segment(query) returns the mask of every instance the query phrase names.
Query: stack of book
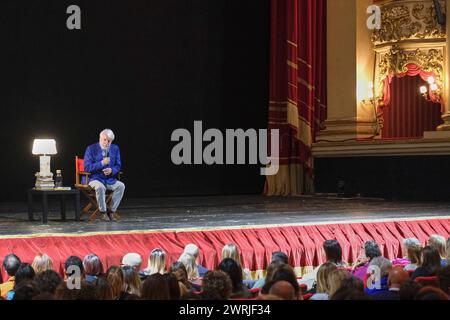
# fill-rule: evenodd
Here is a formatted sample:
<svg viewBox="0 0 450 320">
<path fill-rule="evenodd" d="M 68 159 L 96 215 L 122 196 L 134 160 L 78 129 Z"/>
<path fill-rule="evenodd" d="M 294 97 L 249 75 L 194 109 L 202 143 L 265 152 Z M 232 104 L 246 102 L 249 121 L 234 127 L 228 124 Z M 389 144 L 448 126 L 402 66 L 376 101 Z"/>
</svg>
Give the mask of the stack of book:
<svg viewBox="0 0 450 320">
<path fill-rule="evenodd" d="M 44 176 L 39 173 L 36 173 L 36 180 L 35 189 L 40 190 L 53 190 L 55 186 L 53 178 L 53 174 L 47 175 Z"/>
</svg>

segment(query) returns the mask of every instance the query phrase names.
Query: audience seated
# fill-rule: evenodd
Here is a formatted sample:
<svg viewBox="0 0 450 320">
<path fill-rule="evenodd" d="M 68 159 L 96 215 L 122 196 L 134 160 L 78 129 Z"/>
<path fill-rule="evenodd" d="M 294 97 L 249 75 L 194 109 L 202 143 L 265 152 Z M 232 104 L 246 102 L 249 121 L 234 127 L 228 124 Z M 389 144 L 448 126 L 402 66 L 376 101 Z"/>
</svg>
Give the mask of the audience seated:
<svg viewBox="0 0 450 320">
<path fill-rule="evenodd" d="M 250 270 L 246 268 L 243 268 L 237 246 L 235 244 L 229 243 L 231 244 L 227 244 L 223 247 L 221 256 L 221 260 L 224 260 L 225 258 L 229 258 L 233 259 L 241 266 L 243 279 L 244 281 L 249 280 L 249 287 L 252 287 L 254 283 L 252 280 L 252 278 Z"/>
<path fill-rule="evenodd" d="M 330 286 L 330 273 L 338 269 L 335 263 L 328 262 L 321 265 L 317 273 L 317 280 L 315 288 L 315 293 L 311 296 L 310 300 L 329 300 Z"/>
<path fill-rule="evenodd" d="M 103 265 L 100 259 L 96 254 L 92 253 L 91 253 L 87 255 L 86 255 L 83 260 L 83 266 L 86 277 L 86 281 L 89 282 L 94 282 L 99 276 L 103 275 L 104 272 Z"/>
<path fill-rule="evenodd" d="M 9 254 L 7 255 L 6 255 L 3 261 L 3 266 L 7 273 L 9 277 L 7 281 L 1 284 L 0 285 L 0 296 L 6 299 L 8 292 L 14 288 L 15 282 L 15 275 L 21 264 L 19 257 L 18 257 L 14 254 Z"/>
<path fill-rule="evenodd" d="M 397 266 L 392 269 L 389 273 L 388 280 L 388 290 L 382 290 L 379 292 L 374 293 L 371 297 L 371 299 L 376 300 L 400 300 L 400 289 L 402 284 L 409 280 L 409 273 L 402 268 L 402 266 Z"/>
<path fill-rule="evenodd" d="M 269 291 L 269 295 L 273 295 L 278 297 L 282 299 L 283 300 L 297 300 L 297 295 L 296 297 L 295 291 L 293 287 L 289 282 L 285 281 L 277 281 L 271 285 L 271 287 Z"/>
<path fill-rule="evenodd" d="M 33 261 L 32 266 L 36 273 L 37 274 L 44 271 L 49 270 L 53 270 L 53 262 L 52 260 L 47 254 L 43 253 L 44 254 L 40 254 L 36 255 Z"/>
<path fill-rule="evenodd" d="M 234 259 L 230 258 L 226 258 L 219 264 L 218 269 L 224 272 L 229 276 L 232 283 L 232 287 L 231 298 L 248 298 L 252 297 L 252 295 L 244 284 L 242 277 L 242 270 L 240 266 Z"/>
<path fill-rule="evenodd" d="M 422 286 L 414 280 L 408 279 L 400 286 L 399 295 L 399 299 L 402 300 L 409 300 L 407 301 L 413 300 L 418 293 Z"/>
<path fill-rule="evenodd" d="M 35 276 L 35 272 L 31 265 L 27 263 L 21 263 L 21 264 L 16 273 L 15 276 L 14 288 L 7 293 L 7 295 L 6 299 L 8 300 L 12 300 L 14 296 L 15 292 L 15 289 L 19 286 L 22 281 L 29 280 L 33 280 Z"/>
<path fill-rule="evenodd" d="M 165 270 L 166 256 L 164 250 L 157 248 L 150 253 L 147 267 L 144 271 L 146 276 L 141 278 L 139 272 L 142 261 L 139 254 L 131 253 L 125 255 L 120 265 L 110 266 L 104 275 L 102 260 L 94 253 L 86 255 L 83 260 L 76 256 L 70 256 L 64 263 L 63 279 L 58 273 L 52 270 L 53 264 L 49 256 L 41 253 L 35 257 L 32 266 L 28 263 L 21 263 L 20 258 L 12 254 L 7 255 L 2 263 L 10 279 L 0 285 L 0 293 L 8 300 L 131 300 L 148 299 L 153 300 L 204 299 L 208 300 L 253 299 L 258 292 L 250 291 L 245 284 L 238 252 L 235 245 L 229 244 L 223 248 L 223 255 L 231 257 L 224 258 L 215 270 L 207 271 L 202 279 L 199 275 L 199 267 L 197 263 L 198 247 L 190 243 L 185 249 L 179 260 L 172 263 L 167 274 Z M 300 287 L 301 280 L 297 278 L 286 254 L 282 252 L 273 252 L 265 279 L 259 279 L 255 286 L 259 293 L 258 300 L 286 300 L 303 299 L 320 300 L 422 300 L 448 300 L 450 289 L 450 266 L 442 267 L 443 262 L 447 257 L 449 249 L 440 236 L 432 235 L 428 241 L 428 245 L 421 250 L 417 239 L 412 238 L 402 241 L 407 257 L 392 260 L 395 265 L 382 256 L 378 245 L 373 241 L 367 241 L 355 269 L 349 271 L 342 260 L 342 251 L 337 240 L 326 240 L 323 246 L 328 260 L 317 268 L 308 280 L 313 279 L 312 288 L 305 294 L 307 286 Z M 365 268 L 367 274 L 364 279 L 368 287 L 364 289 L 364 283 L 360 278 L 352 275 L 359 268 Z M 419 279 L 430 277 L 434 280 L 426 282 Z"/>
<path fill-rule="evenodd" d="M 272 254 L 272 260 L 270 264 L 268 266 L 266 272 L 266 276 L 265 278 L 261 278 L 255 281 L 254 286 L 253 284 L 252 289 L 261 288 L 263 287 L 266 281 L 270 281 L 272 277 L 273 273 L 277 267 L 283 264 L 287 264 L 284 259 L 279 259 L 278 257 L 274 259 L 274 257 Z"/>
<path fill-rule="evenodd" d="M 337 240 L 327 240 L 323 242 L 323 247 L 325 254 L 326 258 L 326 262 L 332 263 L 339 267 L 344 267 L 348 264 L 342 260 L 342 248 Z M 311 290 L 316 282 L 317 278 L 317 273 L 320 267 L 315 268 L 312 272 L 305 274 L 298 283 L 307 285 L 307 291 Z"/>
<path fill-rule="evenodd" d="M 170 296 L 169 287 L 166 280 L 162 274 L 157 271 L 149 276 L 145 279 L 142 285 L 142 299 L 147 300 L 169 300 Z"/>
<path fill-rule="evenodd" d="M 367 271 L 370 276 L 367 280 L 367 287 L 365 290 L 366 294 L 371 295 L 389 291 L 388 282 L 388 275 L 392 268 L 391 262 L 387 259 L 381 256 L 371 259 Z"/>
<path fill-rule="evenodd" d="M 161 275 L 165 273 L 166 258 L 166 254 L 164 250 L 159 248 L 155 248 L 157 249 L 152 250 L 149 256 L 148 260 L 148 264 L 147 268 L 142 271 L 146 275 L 144 276 L 149 276 L 154 274 L 157 273 L 161 274 Z"/>
<path fill-rule="evenodd" d="M 435 247 L 427 246 L 423 248 L 421 256 L 421 263 L 419 267 L 412 273 L 411 278 L 413 280 L 418 277 L 426 277 L 435 276 L 439 270 L 441 265 L 441 258 L 438 251 Z"/>
<path fill-rule="evenodd" d="M 438 251 L 441 261 L 441 267 L 443 267 L 447 265 L 446 251 L 446 241 L 444 237 L 439 235 L 431 235 L 428 240 L 427 245 L 433 247 Z"/>
<path fill-rule="evenodd" d="M 208 270 L 208 269 L 201 265 L 196 261 L 198 261 L 199 253 L 199 249 L 197 245 L 191 243 L 191 244 L 186 245 L 184 249 L 184 253 L 186 253 L 192 255 L 195 259 L 196 266 L 198 271 L 199 277 L 203 277 Z"/>
<path fill-rule="evenodd" d="M 270 289 L 271 285 L 272 285 L 278 281 L 286 281 L 290 283 L 294 289 L 295 295 L 298 299 L 301 299 L 302 293 L 294 271 L 291 266 L 281 263 L 274 271 L 273 275 L 272 275 L 270 280 L 266 278 L 266 283 L 262 288 L 260 292 L 261 295 L 269 294 Z"/>
<path fill-rule="evenodd" d="M 111 266 L 107 271 L 106 276 L 106 280 L 108 281 L 112 288 L 113 294 L 113 300 L 124 300 L 124 298 L 129 294 L 124 290 L 125 288 L 124 275 L 122 270 L 120 267 L 116 266 Z"/>
<path fill-rule="evenodd" d="M 83 262 L 79 257 L 75 256 L 71 256 L 65 261 L 64 268 L 65 272 L 64 279 L 66 280 L 71 276 L 75 274 L 76 274 L 75 270 L 72 272 L 68 272 L 68 268 L 72 267 L 71 270 L 75 267 L 79 270 L 80 274 L 81 280 L 85 280 L 85 273 L 83 265 Z"/>
<path fill-rule="evenodd" d="M 220 270 L 216 270 L 214 271 L 208 271 L 205 275 L 203 279 L 202 286 L 202 291 L 200 295 L 201 299 L 206 300 L 226 300 L 230 299 L 233 287 L 232 282 L 228 274 Z"/>
<path fill-rule="evenodd" d="M 366 277 L 368 267 L 371 260 L 382 255 L 381 251 L 377 243 L 373 240 L 369 240 L 365 242 L 364 247 L 361 251 L 360 255 L 354 265 L 353 268 L 352 274 L 360 279 L 364 281 Z"/>
<path fill-rule="evenodd" d="M 421 245 L 419 240 L 415 238 L 408 238 L 403 240 L 402 245 L 402 252 L 404 256 L 401 258 L 395 258 L 392 262 L 393 267 L 399 266 L 403 266 L 407 271 L 412 270 L 414 271 L 417 267 L 419 263 L 418 259 L 420 258 Z"/>
<path fill-rule="evenodd" d="M 440 269 L 437 274 L 438 278 L 439 284 L 440 289 L 444 291 L 446 294 L 450 296 L 450 265 L 448 265 L 445 267 Z M 16 276 L 16 280 L 17 282 L 17 278 Z"/>
<path fill-rule="evenodd" d="M 124 281 L 124 292 L 128 295 L 124 295 L 123 300 L 127 300 L 127 296 L 132 295 L 139 297 L 141 296 L 141 286 L 142 288 L 141 282 L 138 271 L 139 271 L 139 268 L 135 268 L 131 266 L 125 265 L 126 266 L 122 266 L 123 277 Z"/>
<path fill-rule="evenodd" d="M 369 298 L 364 291 L 364 285 L 362 280 L 354 276 L 350 276 L 350 277 L 342 281 L 341 287 L 332 295 L 330 300 L 369 300 Z"/>
</svg>

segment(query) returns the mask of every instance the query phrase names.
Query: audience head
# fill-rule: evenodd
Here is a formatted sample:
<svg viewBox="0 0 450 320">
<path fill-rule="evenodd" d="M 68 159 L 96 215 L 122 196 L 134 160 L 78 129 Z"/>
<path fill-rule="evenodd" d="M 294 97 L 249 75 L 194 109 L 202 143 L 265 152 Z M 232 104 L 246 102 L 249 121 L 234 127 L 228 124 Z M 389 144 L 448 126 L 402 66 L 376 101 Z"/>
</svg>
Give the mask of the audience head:
<svg viewBox="0 0 450 320">
<path fill-rule="evenodd" d="M 211 270 L 206 273 L 203 279 L 202 284 L 202 288 L 203 292 L 202 293 L 203 299 L 208 300 L 225 300 L 229 299 L 232 292 L 232 283 L 230 278 L 227 273 L 220 270 Z"/>
<path fill-rule="evenodd" d="M 392 264 L 391 261 L 381 256 L 379 256 L 372 259 L 371 260 L 369 264 L 369 270 L 371 266 L 375 266 L 379 268 L 380 272 L 380 275 L 383 279 L 383 277 L 387 277 L 392 268 Z"/>
<path fill-rule="evenodd" d="M 14 295 L 12 300 L 30 300 L 34 297 L 40 293 L 36 283 L 34 280 L 23 280 L 17 287 L 14 291 Z"/>
<path fill-rule="evenodd" d="M 53 270 L 46 270 L 44 271 L 36 274 L 35 279 L 36 284 L 38 289 L 40 293 L 47 293 L 54 294 L 58 285 L 60 285 L 63 281 L 63 280 L 59 274 Z"/>
<path fill-rule="evenodd" d="M 9 276 L 14 276 L 16 273 L 21 264 L 21 260 L 14 254 L 10 254 L 6 255 L 3 261 L 3 266 Z"/>
<path fill-rule="evenodd" d="M 14 287 L 16 288 L 22 281 L 29 280 L 33 280 L 35 276 L 35 272 L 31 265 L 28 263 L 21 263 L 20 267 L 18 269 L 15 274 L 15 280 Z"/>
<path fill-rule="evenodd" d="M 129 266 L 134 268 L 135 270 L 139 271 L 141 267 L 142 261 L 142 257 L 137 253 L 128 253 L 122 257 L 122 266 Z"/>
<path fill-rule="evenodd" d="M 67 284 L 63 282 L 57 287 L 56 291 L 54 296 L 55 300 L 98 300 L 96 299 L 103 300 L 110 300 L 112 296 L 112 292 L 110 296 L 100 295 L 96 294 L 103 288 L 101 284 L 97 285 L 97 287 L 93 284 L 89 282 L 82 280 L 80 289 L 73 288 L 73 289 L 68 288 Z M 109 283 L 105 279 L 100 277 L 95 281 L 102 281 L 110 287 Z"/>
<path fill-rule="evenodd" d="M 272 255 L 271 262 L 278 261 L 280 261 L 286 264 L 289 264 L 288 259 L 289 261 L 287 254 L 283 252 L 279 251 L 275 251 L 277 252 L 273 252 Z"/>
<path fill-rule="evenodd" d="M 300 297 L 301 295 L 300 287 L 297 280 L 295 273 L 290 265 L 282 264 L 275 268 L 270 280 L 266 279 L 267 283 L 265 284 L 261 290 L 261 294 L 268 294 L 270 289 L 270 285 L 278 281 L 286 281 L 290 283 L 294 288 L 296 297 Z"/>
<path fill-rule="evenodd" d="M 414 280 L 409 279 L 407 280 L 401 284 L 399 294 L 400 300 L 414 300 L 415 297 L 421 288 L 422 286 Z"/>
<path fill-rule="evenodd" d="M 39 273 L 48 270 L 53 270 L 53 261 L 47 254 L 43 253 L 36 255 L 33 261 L 32 266 L 36 273 Z"/>
<path fill-rule="evenodd" d="M 108 280 L 103 277 L 98 277 L 93 284 L 94 284 L 96 298 L 100 300 L 113 300 L 115 299 L 113 286 L 111 284 Z"/>
<path fill-rule="evenodd" d="M 186 268 L 182 262 L 178 261 L 174 262 L 173 262 L 170 267 L 169 272 L 173 273 L 177 278 L 177 280 L 185 284 L 188 282 L 188 277 Z"/>
<path fill-rule="evenodd" d="M 437 275 L 439 280 L 439 287 L 445 292 L 449 295 L 450 295 L 450 265 L 447 265 L 439 270 Z M 17 280 L 17 274 L 16 276 L 16 282 Z"/>
<path fill-rule="evenodd" d="M 415 300 L 439 300 L 448 301 L 449 299 L 448 295 L 443 291 L 440 289 L 433 286 L 424 286 L 426 287 L 421 288 L 415 298 Z"/>
<path fill-rule="evenodd" d="M 232 284 L 232 292 L 234 293 L 239 291 L 243 289 L 243 281 L 242 270 L 238 263 L 233 259 L 231 258 L 224 258 L 226 259 L 222 260 L 218 267 L 218 269 L 227 273 L 231 280 Z"/>
<path fill-rule="evenodd" d="M 327 262 L 331 262 L 336 264 L 340 264 L 342 261 L 342 249 L 338 241 L 336 240 L 327 240 L 323 242 L 323 247 L 326 256 Z"/>
<path fill-rule="evenodd" d="M 142 293 L 141 298 L 147 300 L 170 300 L 170 294 L 168 285 L 163 275 L 159 273 L 154 273 L 146 278 L 142 285 Z"/>
<path fill-rule="evenodd" d="M 399 266 L 394 268 L 389 272 L 388 278 L 388 282 L 389 288 L 400 288 L 402 284 L 408 280 L 409 280 L 409 273 L 402 268 L 404 267 Z"/>
<path fill-rule="evenodd" d="M 410 259 L 411 264 L 421 265 L 421 257 L 422 247 L 419 245 L 414 245 L 414 244 L 407 247 L 407 257 L 409 261 Z"/>
<path fill-rule="evenodd" d="M 327 295 L 330 291 L 330 286 L 329 279 L 330 273 L 336 270 L 337 270 L 337 266 L 334 263 L 330 262 L 326 262 L 319 267 L 317 274 L 317 282 L 316 292 L 319 293 L 327 293 Z"/>
<path fill-rule="evenodd" d="M 125 284 L 124 283 L 124 276 L 121 268 L 117 266 L 111 266 L 108 270 L 106 274 L 106 279 L 110 284 L 112 288 L 113 292 L 113 299 L 119 299 L 123 293 L 124 291 Z"/>
<path fill-rule="evenodd" d="M 233 259 L 239 264 L 241 264 L 240 256 L 236 245 L 232 243 L 225 245 L 222 250 L 222 260 L 226 259 L 224 258 L 229 258 Z"/>
<path fill-rule="evenodd" d="M 368 298 L 364 291 L 364 286 L 363 282 L 359 278 L 352 276 L 342 281 L 341 287 L 337 289 L 337 291 L 331 296 L 331 300 L 368 300 Z"/>
<path fill-rule="evenodd" d="M 382 254 L 380 249 L 377 243 L 373 240 L 369 240 L 365 242 L 364 247 L 365 254 L 369 261 L 373 259 L 373 258 L 380 257 Z"/>
<path fill-rule="evenodd" d="M 123 266 L 122 269 L 123 274 L 124 278 L 124 292 L 135 295 L 139 297 L 141 294 L 141 281 L 138 273 L 136 269 L 131 266 Z"/>
<path fill-rule="evenodd" d="M 182 253 L 178 260 L 179 261 L 185 266 L 187 272 L 187 276 L 189 280 L 195 279 L 199 277 L 199 274 L 195 256 L 189 253 L 183 252 L 185 253 Z"/>
<path fill-rule="evenodd" d="M 432 274 L 436 273 L 439 269 L 441 264 L 441 258 L 438 251 L 435 247 L 429 246 L 427 246 L 423 248 L 421 257 L 422 261 L 421 267 L 428 269 Z"/>
<path fill-rule="evenodd" d="M 179 284 L 177 279 L 175 275 L 171 273 L 167 273 L 163 275 L 163 276 L 167 284 L 169 292 L 169 299 L 172 300 L 179 300 L 181 295 L 181 292 Z"/>
<path fill-rule="evenodd" d="M 99 257 L 95 254 L 91 253 L 91 254 L 86 255 L 83 260 L 83 267 L 86 275 L 95 276 L 97 276 L 104 273 L 103 265 Z"/>
<path fill-rule="evenodd" d="M 274 260 L 276 261 L 272 261 L 268 266 L 266 272 L 266 276 L 265 281 L 267 282 L 272 280 L 273 276 L 273 275 L 278 268 L 283 265 L 287 265 L 286 264 L 279 260 Z"/>
<path fill-rule="evenodd" d="M 148 275 L 152 275 L 156 273 L 163 274 L 165 273 L 166 255 L 165 251 L 164 250 L 160 248 L 155 248 L 157 249 L 152 250 L 149 256 L 148 261 L 148 266 L 145 272 Z"/>
<path fill-rule="evenodd" d="M 428 240 L 427 245 L 435 248 L 438 252 L 440 256 L 441 259 L 445 258 L 446 252 L 446 241 L 444 237 L 439 235 L 433 234 L 435 235 L 431 235 Z"/>
<path fill-rule="evenodd" d="M 76 272 L 74 271 L 69 274 L 68 271 L 69 267 L 73 266 L 78 268 L 80 270 L 80 274 L 83 278 L 84 274 L 84 272 L 83 261 L 77 256 L 70 256 L 65 262 L 64 267 L 66 276 L 69 277 Z"/>
<path fill-rule="evenodd" d="M 350 277 L 350 273 L 347 270 L 343 269 L 337 269 L 335 270 L 330 272 L 329 277 L 329 291 L 328 293 L 329 297 L 333 296 L 336 291 L 340 288 L 344 280 L 348 279 Z"/>
<path fill-rule="evenodd" d="M 269 295 L 273 295 L 278 297 L 284 300 L 296 300 L 296 296 L 295 291 L 293 287 L 290 282 L 284 281 L 277 281 L 271 285 L 269 292 Z"/>
<path fill-rule="evenodd" d="M 402 241 L 404 253 L 407 253 L 408 249 L 408 248 L 413 247 L 421 247 L 421 244 L 419 240 L 415 238 L 405 238 L 407 239 L 403 239 L 403 241 Z"/>
<path fill-rule="evenodd" d="M 184 249 L 184 253 L 190 254 L 190 255 L 194 256 L 195 259 L 197 259 L 199 255 L 199 249 L 197 245 L 191 243 L 191 244 L 186 245 Z"/>
</svg>

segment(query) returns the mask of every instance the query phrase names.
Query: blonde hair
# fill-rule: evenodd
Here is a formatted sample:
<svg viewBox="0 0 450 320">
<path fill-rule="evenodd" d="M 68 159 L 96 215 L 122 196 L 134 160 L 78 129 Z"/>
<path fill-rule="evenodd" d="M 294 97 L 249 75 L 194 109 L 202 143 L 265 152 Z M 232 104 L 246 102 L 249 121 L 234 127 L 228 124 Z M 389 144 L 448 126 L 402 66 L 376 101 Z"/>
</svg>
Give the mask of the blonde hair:
<svg viewBox="0 0 450 320">
<path fill-rule="evenodd" d="M 197 245 L 191 243 L 191 244 L 186 245 L 184 249 L 184 253 L 186 253 L 190 254 L 196 258 L 199 256 L 199 249 Z"/>
<path fill-rule="evenodd" d="M 222 250 L 222 259 L 220 260 L 224 260 L 226 258 L 230 258 L 234 260 L 240 265 L 241 263 L 239 253 L 236 245 L 231 243 L 225 245 Z"/>
<path fill-rule="evenodd" d="M 429 237 L 427 245 L 433 247 L 438 251 L 441 258 L 444 258 L 446 254 L 446 241 L 444 237 L 439 235 L 434 234 Z"/>
<path fill-rule="evenodd" d="M 182 263 L 185 267 L 187 272 L 188 280 L 190 280 L 195 279 L 199 277 L 199 274 L 195 256 L 189 253 L 184 252 L 179 258 L 178 261 Z"/>
<path fill-rule="evenodd" d="M 164 274 L 165 270 L 166 254 L 164 250 L 159 248 L 155 248 L 150 254 L 148 260 L 148 266 L 144 271 L 146 275 L 151 275 L 157 273 Z"/>
<path fill-rule="evenodd" d="M 319 267 L 317 274 L 317 282 L 316 280 L 317 285 L 316 292 L 319 293 L 329 293 L 330 289 L 330 280 L 329 282 L 330 274 L 331 272 L 337 269 L 337 267 L 334 263 L 328 262 L 326 262 Z"/>
<path fill-rule="evenodd" d="M 330 298 L 334 295 L 336 291 L 340 288 L 342 283 L 345 279 L 349 278 L 349 273 L 347 270 L 343 269 L 336 269 L 329 274 L 329 289 L 328 294 Z"/>
<path fill-rule="evenodd" d="M 48 270 L 53 270 L 53 262 L 51 258 L 48 255 L 44 253 L 39 253 L 41 254 L 36 255 L 34 259 L 32 265 L 33 270 L 34 268 L 35 273 L 39 273 Z"/>
</svg>

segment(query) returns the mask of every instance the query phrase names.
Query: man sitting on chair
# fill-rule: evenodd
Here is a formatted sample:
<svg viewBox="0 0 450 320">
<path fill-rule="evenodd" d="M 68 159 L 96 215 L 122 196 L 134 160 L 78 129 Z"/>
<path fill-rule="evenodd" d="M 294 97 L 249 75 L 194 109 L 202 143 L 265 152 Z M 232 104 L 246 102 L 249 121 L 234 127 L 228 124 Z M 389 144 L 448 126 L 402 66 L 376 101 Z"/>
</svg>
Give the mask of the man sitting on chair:
<svg viewBox="0 0 450 320">
<path fill-rule="evenodd" d="M 116 144 L 111 144 L 115 137 L 113 131 L 109 129 L 105 129 L 100 133 L 99 142 L 91 145 L 87 147 L 84 157 L 84 167 L 85 171 L 90 173 L 89 180 L 89 185 L 95 189 L 97 202 L 104 221 L 117 221 L 115 214 L 123 196 L 125 188 L 124 184 L 116 178 L 121 169 L 121 160 L 119 148 Z M 105 197 L 106 190 L 112 190 L 113 194 L 110 208 L 107 208 Z"/>
</svg>

